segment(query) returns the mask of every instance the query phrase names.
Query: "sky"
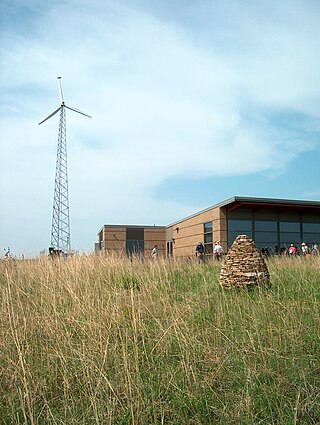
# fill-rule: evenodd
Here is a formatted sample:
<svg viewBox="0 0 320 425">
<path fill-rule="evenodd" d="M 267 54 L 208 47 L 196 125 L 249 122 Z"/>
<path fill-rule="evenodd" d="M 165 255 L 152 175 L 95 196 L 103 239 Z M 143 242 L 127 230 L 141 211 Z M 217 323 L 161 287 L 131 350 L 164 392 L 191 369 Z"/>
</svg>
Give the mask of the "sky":
<svg viewBox="0 0 320 425">
<path fill-rule="evenodd" d="M 67 110 L 67 136 L 71 240 L 72 248 L 81 252 L 93 252 L 98 232 L 104 224 L 167 225 L 193 213 L 233 196 L 248 196 L 318 201 L 320 197 L 320 2 L 316 0 L 85 0 L 2 0 L 0 7 L 0 90 L 1 94 L 0 117 L 0 258 L 8 246 L 14 255 L 36 256 L 50 245 L 53 197 L 59 114 L 39 126 L 39 122 L 60 106 L 57 77 L 61 76 L 65 103 L 91 115 L 91 119 Z"/>
</svg>

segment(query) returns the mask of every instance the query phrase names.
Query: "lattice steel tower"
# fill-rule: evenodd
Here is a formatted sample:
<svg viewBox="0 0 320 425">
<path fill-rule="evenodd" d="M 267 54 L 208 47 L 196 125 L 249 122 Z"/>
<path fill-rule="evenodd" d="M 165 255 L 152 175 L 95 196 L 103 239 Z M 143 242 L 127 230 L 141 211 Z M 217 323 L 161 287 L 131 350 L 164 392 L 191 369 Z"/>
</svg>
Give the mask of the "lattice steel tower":
<svg viewBox="0 0 320 425">
<path fill-rule="evenodd" d="M 57 77 L 61 103 L 60 107 L 38 124 L 40 125 L 60 111 L 57 153 L 54 190 L 53 211 L 51 237 L 51 247 L 55 250 L 60 250 L 64 252 L 71 252 L 70 230 L 69 207 L 68 184 L 67 159 L 66 123 L 66 108 L 90 118 L 90 116 L 76 109 L 65 105 L 63 97 L 61 82 L 61 77 Z"/>
</svg>

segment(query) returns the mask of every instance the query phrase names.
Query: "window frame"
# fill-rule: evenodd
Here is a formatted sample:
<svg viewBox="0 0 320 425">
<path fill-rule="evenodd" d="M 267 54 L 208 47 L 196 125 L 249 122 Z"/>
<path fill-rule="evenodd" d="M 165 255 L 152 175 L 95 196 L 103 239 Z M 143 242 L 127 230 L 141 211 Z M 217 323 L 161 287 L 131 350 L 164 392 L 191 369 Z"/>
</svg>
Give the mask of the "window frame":
<svg viewBox="0 0 320 425">
<path fill-rule="evenodd" d="M 212 220 L 203 223 L 203 238 L 205 251 L 205 255 L 210 256 L 213 254 L 213 222 Z M 212 240 L 208 242 L 206 242 L 206 237 L 207 237 Z M 207 230 L 209 227 L 209 231 Z"/>
</svg>

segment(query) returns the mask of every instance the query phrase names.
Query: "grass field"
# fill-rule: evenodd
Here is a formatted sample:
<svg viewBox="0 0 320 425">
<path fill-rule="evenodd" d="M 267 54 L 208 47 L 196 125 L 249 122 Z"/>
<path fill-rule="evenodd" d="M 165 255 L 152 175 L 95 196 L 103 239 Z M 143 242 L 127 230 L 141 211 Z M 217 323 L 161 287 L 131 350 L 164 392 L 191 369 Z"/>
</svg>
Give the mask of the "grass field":
<svg viewBox="0 0 320 425">
<path fill-rule="evenodd" d="M 1 331 L 0 336 L 0 424 L 262 424 L 319 424 L 320 416 L 319 301 L 320 285 L 320 258 L 272 259 L 268 262 L 272 285 L 270 290 L 225 291 L 219 287 L 220 264 L 213 263 L 201 264 L 160 261 L 156 263 L 122 260 L 110 257 L 84 256 L 64 261 L 53 262 L 48 259 L 17 261 L 1 261 L 0 268 Z"/>
</svg>

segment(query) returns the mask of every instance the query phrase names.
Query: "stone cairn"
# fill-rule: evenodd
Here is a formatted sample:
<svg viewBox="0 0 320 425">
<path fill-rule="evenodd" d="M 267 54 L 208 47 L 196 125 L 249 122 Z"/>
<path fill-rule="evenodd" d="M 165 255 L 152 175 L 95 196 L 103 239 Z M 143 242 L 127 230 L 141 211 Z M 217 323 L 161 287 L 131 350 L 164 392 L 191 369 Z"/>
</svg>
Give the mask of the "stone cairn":
<svg viewBox="0 0 320 425">
<path fill-rule="evenodd" d="M 225 260 L 220 273 L 220 285 L 226 289 L 237 288 L 244 288 L 256 286 L 270 286 L 270 278 L 268 269 L 265 260 L 257 249 L 253 240 L 246 235 L 239 235 L 233 243 L 225 258 Z"/>
</svg>

